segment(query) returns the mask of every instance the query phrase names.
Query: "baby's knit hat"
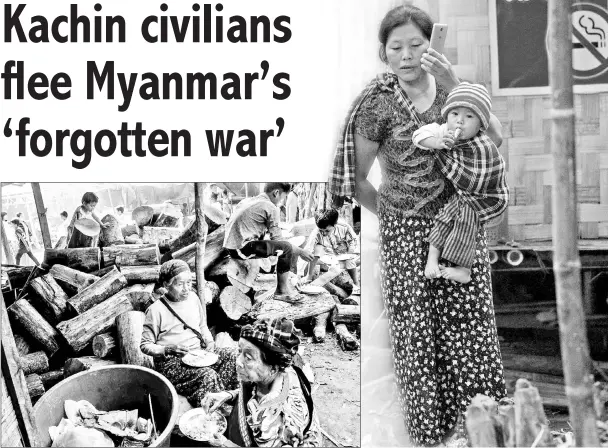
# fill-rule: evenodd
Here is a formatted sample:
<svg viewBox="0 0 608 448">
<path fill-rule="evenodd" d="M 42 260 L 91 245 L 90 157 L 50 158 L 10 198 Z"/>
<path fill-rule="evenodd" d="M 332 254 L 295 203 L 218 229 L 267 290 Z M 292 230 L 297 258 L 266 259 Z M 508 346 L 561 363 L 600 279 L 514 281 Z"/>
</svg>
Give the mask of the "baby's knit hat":
<svg viewBox="0 0 608 448">
<path fill-rule="evenodd" d="M 483 129 L 488 129 L 491 110 L 491 98 L 486 88 L 480 84 L 473 84 L 466 82 L 462 82 L 452 90 L 447 97 L 446 102 L 441 112 L 444 119 L 447 120 L 447 115 L 450 110 L 459 107 L 466 107 L 470 109 L 479 117 Z"/>
</svg>

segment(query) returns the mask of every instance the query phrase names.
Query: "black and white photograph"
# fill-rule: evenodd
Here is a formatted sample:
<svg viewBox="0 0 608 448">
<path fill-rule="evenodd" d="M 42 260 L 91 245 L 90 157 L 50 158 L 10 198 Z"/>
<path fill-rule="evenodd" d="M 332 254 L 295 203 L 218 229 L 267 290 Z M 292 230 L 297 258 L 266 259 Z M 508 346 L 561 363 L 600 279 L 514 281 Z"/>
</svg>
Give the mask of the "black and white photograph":
<svg viewBox="0 0 608 448">
<path fill-rule="evenodd" d="M 336 203 L 353 196 L 362 204 L 362 288 L 364 300 L 362 323 L 362 447 L 392 446 L 598 446 L 608 444 L 608 339 L 608 90 L 606 86 L 606 40 L 608 9 L 607 1 L 565 2 L 535 0 L 429 0 L 339 3 L 345 18 L 340 24 L 343 124 L 337 139 L 328 187 Z"/>
<path fill-rule="evenodd" d="M 23 371 L 25 381 L 9 380 L 3 369 L 3 384 L 31 402 L 30 423 L 34 428 L 38 446 L 360 446 L 360 206 L 352 201 L 337 209 L 328 208 L 325 183 L 269 183 L 90 183 L 10 183 L 2 185 L 2 255 L 3 337 L 11 335 L 10 343 L 3 342 L 8 367 Z M 15 408 L 3 424 L 3 446 L 18 445 L 21 430 Z"/>
</svg>

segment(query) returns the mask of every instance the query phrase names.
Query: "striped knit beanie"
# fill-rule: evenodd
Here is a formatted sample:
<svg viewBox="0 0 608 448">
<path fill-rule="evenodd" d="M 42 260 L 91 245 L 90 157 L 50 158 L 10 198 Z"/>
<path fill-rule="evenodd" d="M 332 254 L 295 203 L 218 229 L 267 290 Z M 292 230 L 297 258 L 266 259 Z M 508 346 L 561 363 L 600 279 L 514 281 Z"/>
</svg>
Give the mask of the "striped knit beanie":
<svg viewBox="0 0 608 448">
<path fill-rule="evenodd" d="M 491 110 L 491 98 L 486 88 L 480 84 L 473 84 L 466 82 L 462 82 L 452 90 L 447 97 L 446 102 L 442 110 L 442 116 L 447 121 L 447 115 L 450 110 L 459 107 L 466 107 L 472 110 L 479 118 L 482 125 L 482 129 L 488 129 Z"/>
</svg>

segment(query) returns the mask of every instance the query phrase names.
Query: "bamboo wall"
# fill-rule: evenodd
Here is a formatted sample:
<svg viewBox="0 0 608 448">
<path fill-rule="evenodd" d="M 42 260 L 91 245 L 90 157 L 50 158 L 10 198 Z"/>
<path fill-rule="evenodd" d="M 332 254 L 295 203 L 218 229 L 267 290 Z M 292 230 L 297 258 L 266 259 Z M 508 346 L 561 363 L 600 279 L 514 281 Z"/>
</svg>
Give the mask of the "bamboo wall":
<svg viewBox="0 0 608 448">
<path fill-rule="evenodd" d="M 517 240 L 551 239 L 551 211 L 551 197 L 554 181 L 550 143 L 550 127 L 549 110 L 552 104 L 548 96 L 507 96 L 493 98 L 493 111 L 503 125 L 504 141 L 501 150 L 508 164 L 508 178 L 512 193 L 508 215 L 509 236 Z M 579 233 L 581 238 L 608 237 L 608 93 L 575 95 L 578 199 L 579 207 Z M 436 21 L 448 24 L 449 28 L 445 54 L 456 67 L 460 77 L 491 86 L 489 13 L 487 0 L 433 0 L 426 2 L 413 2 L 428 4 L 428 10 Z"/>
<path fill-rule="evenodd" d="M 10 447 L 23 446 L 23 442 L 18 424 L 17 416 L 10 396 L 9 396 L 4 377 L 2 374 L 1 383 L 1 393 L 2 412 L 1 423 L 2 431 L 0 443 L 1 447 Z"/>
</svg>

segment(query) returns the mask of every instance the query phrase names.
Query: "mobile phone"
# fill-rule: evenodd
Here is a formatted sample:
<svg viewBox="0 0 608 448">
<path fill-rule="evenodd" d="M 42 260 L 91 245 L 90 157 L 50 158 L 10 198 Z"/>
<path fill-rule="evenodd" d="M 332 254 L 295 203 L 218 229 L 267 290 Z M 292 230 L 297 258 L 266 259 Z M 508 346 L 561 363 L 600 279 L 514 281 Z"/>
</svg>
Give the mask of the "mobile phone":
<svg viewBox="0 0 608 448">
<path fill-rule="evenodd" d="M 443 55 L 446 37 L 448 28 L 447 24 L 434 23 L 433 27 L 430 42 L 429 48 L 432 48 L 439 53 Z"/>
</svg>

